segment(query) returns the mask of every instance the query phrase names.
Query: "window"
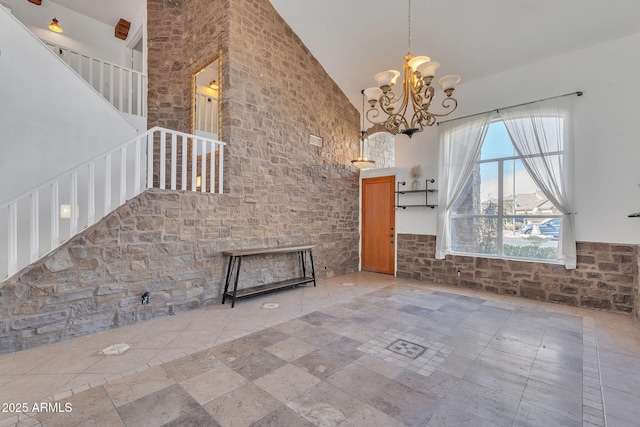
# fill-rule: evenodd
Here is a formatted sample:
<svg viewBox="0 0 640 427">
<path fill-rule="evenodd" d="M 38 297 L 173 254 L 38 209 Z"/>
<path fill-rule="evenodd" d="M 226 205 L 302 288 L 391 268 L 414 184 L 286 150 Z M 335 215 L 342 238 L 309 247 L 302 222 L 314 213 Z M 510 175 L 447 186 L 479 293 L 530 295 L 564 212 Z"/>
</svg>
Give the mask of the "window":
<svg viewBox="0 0 640 427">
<path fill-rule="evenodd" d="M 509 258 L 545 260 L 555 261 L 558 257 L 558 245 L 561 227 L 562 213 L 544 194 L 531 177 L 517 151 L 502 121 L 494 121 L 489 126 L 483 141 L 479 158 L 460 194 L 456 199 L 449 214 L 452 253 L 477 254 Z M 545 157 L 546 159 L 562 156 L 563 152 L 555 152 L 527 156 L 532 159 Z"/>
<path fill-rule="evenodd" d="M 481 114 L 443 123 L 439 126 L 441 151 L 438 178 L 438 229 L 436 239 L 436 259 L 444 259 L 448 253 L 482 255 L 508 258 L 552 261 L 564 264 L 567 269 L 576 269 L 576 248 L 574 230 L 572 193 L 573 160 L 572 101 L 567 95 Z"/>
</svg>

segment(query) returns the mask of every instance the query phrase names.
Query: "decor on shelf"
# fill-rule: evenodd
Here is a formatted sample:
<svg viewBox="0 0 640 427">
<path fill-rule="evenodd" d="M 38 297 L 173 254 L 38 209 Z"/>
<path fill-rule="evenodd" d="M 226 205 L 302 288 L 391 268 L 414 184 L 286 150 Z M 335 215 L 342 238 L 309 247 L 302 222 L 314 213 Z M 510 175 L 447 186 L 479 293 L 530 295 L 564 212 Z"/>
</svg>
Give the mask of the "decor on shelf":
<svg viewBox="0 0 640 427">
<path fill-rule="evenodd" d="M 393 134 L 401 133 L 411 137 L 414 133 L 422 131 L 425 126 L 433 126 L 436 122 L 436 118 L 447 116 L 457 109 L 457 100 L 451 97 L 456 85 L 461 79 L 456 75 L 448 75 L 441 77 L 438 81 L 446 95 L 441 104 L 445 111 L 440 114 L 428 111 L 435 96 L 435 90 L 432 84 L 436 71 L 440 67 L 440 63 L 433 61 L 427 56 L 414 56 L 411 52 L 411 0 L 409 0 L 408 29 L 408 52 L 404 57 L 404 79 L 402 83 L 402 92 L 399 96 L 392 91 L 400 72 L 393 70 L 384 71 L 374 75 L 379 87 L 370 87 L 364 91 L 371 107 L 366 114 L 367 118 L 371 123 L 383 125 L 387 131 Z"/>
<path fill-rule="evenodd" d="M 126 40 L 128 36 L 129 30 L 130 30 L 131 22 L 121 18 L 118 22 L 115 27 L 115 34 L 114 32 L 115 37 L 122 40 Z"/>
<path fill-rule="evenodd" d="M 369 168 L 375 165 L 375 160 L 368 159 L 364 156 L 366 145 L 367 139 L 366 137 L 367 133 L 364 127 L 364 90 L 361 91 L 362 97 L 362 127 L 360 132 L 359 145 L 359 154 L 358 158 L 351 160 L 352 164 L 360 169 Z"/>
<path fill-rule="evenodd" d="M 63 31 L 59 24 L 58 20 L 54 17 L 51 23 L 48 28 L 52 31 L 58 33 L 62 33 Z"/>
<path fill-rule="evenodd" d="M 413 179 L 412 183 L 411 184 L 411 190 L 418 190 L 420 189 L 420 185 L 419 178 L 421 177 L 422 173 L 421 166 L 419 165 L 414 165 L 410 170 L 410 174 Z"/>
</svg>

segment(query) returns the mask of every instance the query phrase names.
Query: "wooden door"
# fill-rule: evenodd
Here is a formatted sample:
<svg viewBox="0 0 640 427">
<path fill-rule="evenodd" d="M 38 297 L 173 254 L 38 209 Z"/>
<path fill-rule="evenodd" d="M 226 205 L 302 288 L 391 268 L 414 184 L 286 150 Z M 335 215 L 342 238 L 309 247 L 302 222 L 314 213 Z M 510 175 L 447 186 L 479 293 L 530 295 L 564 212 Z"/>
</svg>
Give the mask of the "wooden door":
<svg viewBox="0 0 640 427">
<path fill-rule="evenodd" d="M 395 212 L 394 208 L 395 176 L 386 176 L 366 179 L 362 179 L 362 270 L 372 271 L 381 273 L 394 274 L 395 260 L 394 240 L 395 234 Z"/>
</svg>

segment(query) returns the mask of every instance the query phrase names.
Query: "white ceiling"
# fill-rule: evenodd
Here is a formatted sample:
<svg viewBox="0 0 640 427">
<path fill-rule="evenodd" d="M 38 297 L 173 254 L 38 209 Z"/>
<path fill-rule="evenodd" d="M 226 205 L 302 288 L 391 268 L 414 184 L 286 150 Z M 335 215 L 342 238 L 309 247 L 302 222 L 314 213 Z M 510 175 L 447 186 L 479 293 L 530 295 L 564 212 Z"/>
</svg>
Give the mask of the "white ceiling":
<svg viewBox="0 0 640 427">
<path fill-rule="evenodd" d="M 439 74 L 460 74 L 464 83 L 528 63 L 627 35 L 640 31 L 640 0 L 465 0 L 413 0 L 411 50 L 416 55 L 427 55 L 442 64 Z M 357 108 L 361 108 L 361 89 L 375 84 L 374 74 L 387 69 L 401 69 L 408 42 L 408 0 L 269 0 Z M 114 26 L 119 18 L 136 13 L 142 0 L 54 0 L 59 4 Z"/>
<path fill-rule="evenodd" d="M 141 5 L 147 1 L 145 0 L 52 0 L 51 1 L 69 9 L 73 10 L 84 15 L 111 26 L 115 26 L 121 17 L 131 21 L 131 17 L 135 16 L 140 9 Z"/>
</svg>

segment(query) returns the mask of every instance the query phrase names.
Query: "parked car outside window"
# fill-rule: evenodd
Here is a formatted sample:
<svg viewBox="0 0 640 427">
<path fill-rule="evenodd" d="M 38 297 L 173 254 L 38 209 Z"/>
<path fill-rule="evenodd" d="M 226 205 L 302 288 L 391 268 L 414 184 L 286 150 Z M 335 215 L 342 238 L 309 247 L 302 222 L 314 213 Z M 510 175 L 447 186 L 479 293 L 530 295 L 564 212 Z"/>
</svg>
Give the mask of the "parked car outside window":
<svg viewBox="0 0 640 427">
<path fill-rule="evenodd" d="M 550 218 L 541 222 L 538 226 L 541 234 L 546 235 L 551 235 L 553 238 L 553 240 L 557 240 L 558 238 L 561 225 L 561 218 Z M 533 224 L 523 224 L 520 229 L 520 234 L 531 234 L 533 228 Z"/>
</svg>

